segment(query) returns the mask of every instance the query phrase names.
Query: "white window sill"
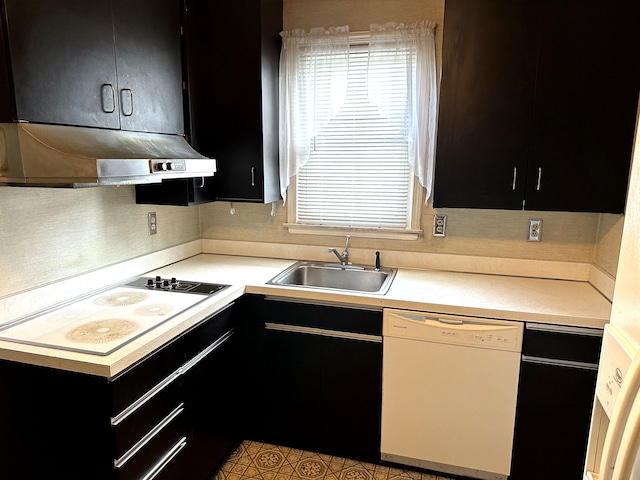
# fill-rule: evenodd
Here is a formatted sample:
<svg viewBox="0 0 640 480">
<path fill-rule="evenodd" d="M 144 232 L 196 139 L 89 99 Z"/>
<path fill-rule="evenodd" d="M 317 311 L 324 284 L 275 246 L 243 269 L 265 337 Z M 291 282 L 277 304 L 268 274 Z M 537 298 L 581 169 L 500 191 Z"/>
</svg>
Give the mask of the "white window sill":
<svg viewBox="0 0 640 480">
<path fill-rule="evenodd" d="M 398 230 L 390 229 L 353 228 L 308 225 L 285 223 L 284 226 L 288 229 L 289 233 L 295 234 L 318 235 L 341 236 L 350 235 L 353 237 L 367 238 L 388 239 L 414 241 L 424 234 L 422 230 L 399 229 Z"/>
</svg>

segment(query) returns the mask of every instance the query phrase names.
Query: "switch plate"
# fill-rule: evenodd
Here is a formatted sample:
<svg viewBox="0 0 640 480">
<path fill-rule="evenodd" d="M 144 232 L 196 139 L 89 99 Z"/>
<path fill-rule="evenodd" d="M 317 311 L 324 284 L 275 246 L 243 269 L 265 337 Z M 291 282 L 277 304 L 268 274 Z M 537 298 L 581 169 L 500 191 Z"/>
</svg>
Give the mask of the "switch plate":
<svg viewBox="0 0 640 480">
<path fill-rule="evenodd" d="M 541 241 L 542 225 L 542 219 L 530 219 L 529 222 L 528 241 L 533 242 L 537 242 Z"/>
<path fill-rule="evenodd" d="M 433 234 L 434 237 L 446 237 L 446 224 L 447 216 L 440 214 L 434 215 Z"/>
<path fill-rule="evenodd" d="M 148 215 L 148 231 L 149 235 L 153 235 L 157 233 L 157 221 L 156 212 L 149 212 Z"/>
</svg>

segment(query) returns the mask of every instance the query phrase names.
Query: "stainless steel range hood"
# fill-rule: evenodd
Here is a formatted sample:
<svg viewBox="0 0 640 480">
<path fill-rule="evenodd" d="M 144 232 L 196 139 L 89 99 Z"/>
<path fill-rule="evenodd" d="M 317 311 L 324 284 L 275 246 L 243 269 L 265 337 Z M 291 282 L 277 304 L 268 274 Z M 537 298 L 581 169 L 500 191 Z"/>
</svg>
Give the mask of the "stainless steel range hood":
<svg viewBox="0 0 640 480">
<path fill-rule="evenodd" d="M 23 123 L 0 123 L 0 184 L 20 186 L 82 187 L 89 186 L 158 183 L 164 179 L 214 176 L 217 161 L 202 156 L 190 147 L 182 136 L 80 127 Z"/>
</svg>

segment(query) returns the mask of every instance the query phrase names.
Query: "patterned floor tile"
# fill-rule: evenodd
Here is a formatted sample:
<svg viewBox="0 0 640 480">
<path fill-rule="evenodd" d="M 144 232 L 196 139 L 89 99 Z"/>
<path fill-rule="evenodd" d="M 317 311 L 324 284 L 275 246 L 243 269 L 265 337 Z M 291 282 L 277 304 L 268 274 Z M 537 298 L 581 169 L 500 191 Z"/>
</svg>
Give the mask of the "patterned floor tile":
<svg viewBox="0 0 640 480">
<path fill-rule="evenodd" d="M 231 452 L 212 480 L 450 480 L 446 478 L 414 471 L 388 467 L 365 462 L 268 444 L 250 441 L 244 441 Z"/>
</svg>

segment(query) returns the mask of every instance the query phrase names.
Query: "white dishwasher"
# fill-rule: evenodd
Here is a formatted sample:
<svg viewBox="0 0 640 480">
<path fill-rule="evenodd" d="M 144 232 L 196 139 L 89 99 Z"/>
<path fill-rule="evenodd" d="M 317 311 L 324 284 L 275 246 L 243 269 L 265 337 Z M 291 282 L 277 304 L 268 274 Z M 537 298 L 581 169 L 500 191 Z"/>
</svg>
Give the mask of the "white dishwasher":
<svg viewBox="0 0 640 480">
<path fill-rule="evenodd" d="M 506 479 L 510 472 L 523 327 L 521 322 L 385 309 L 383 324 L 383 379 L 381 460 L 452 474 L 484 479 Z"/>
</svg>

